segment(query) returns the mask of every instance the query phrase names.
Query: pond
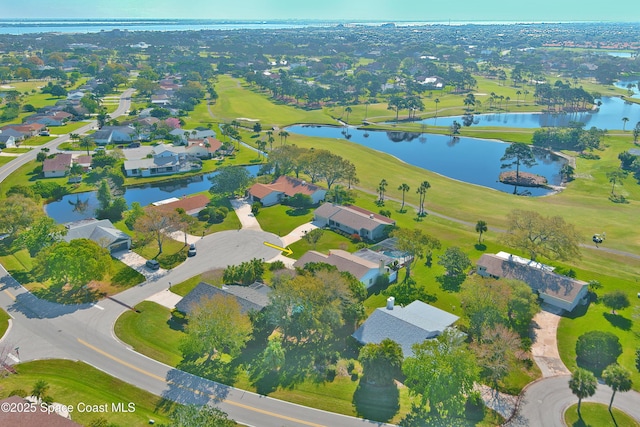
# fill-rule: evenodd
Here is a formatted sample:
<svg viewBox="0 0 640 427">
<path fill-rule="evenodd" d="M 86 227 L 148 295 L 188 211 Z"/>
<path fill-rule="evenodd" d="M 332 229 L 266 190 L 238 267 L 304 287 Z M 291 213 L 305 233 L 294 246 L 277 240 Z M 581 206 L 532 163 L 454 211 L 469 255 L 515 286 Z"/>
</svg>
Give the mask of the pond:
<svg viewBox="0 0 640 427">
<path fill-rule="evenodd" d="M 299 125 L 288 127 L 287 131 L 308 136 L 345 139 L 394 156 L 405 162 L 440 174 L 450 178 L 510 193 L 514 192 L 514 187 L 497 181 L 501 170 L 501 159 L 508 144 L 497 141 L 463 137 L 453 139 L 448 136 L 431 134 L 422 136 L 418 133 L 373 131 L 367 131 L 350 128 Z M 538 164 L 530 168 L 521 168 L 521 170 L 545 176 L 549 184 L 560 185 L 561 179 L 559 172 L 566 161 L 546 151 L 535 152 Z M 520 186 L 517 191 L 528 190 L 534 197 L 548 194 L 552 191 L 544 188 L 532 188 L 524 189 Z M 384 171 L 380 171 L 380 178 L 393 179 L 384 175 Z"/>
<path fill-rule="evenodd" d="M 143 206 L 162 200 L 174 197 L 178 198 L 209 190 L 211 184 L 208 178 L 215 176 L 216 172 L 205 175 L 201 175 L 142 185 L 127 187 L 123 196 L 129 206 L 134 202 L 138 202 Z M 66 223 L 95 217 L 95 211 L 98 207 L 97 192 L 94 191 L 67 195 L 57 201 L 45 205 L 46 214 L 59 223 Z M 261 165 L 246 166 L 246 168 L 252 176 L 256 176 Z"/>
<path fill-rule="evenodd" d="M 627 117 L 631 121 L 626 125 L 640 121 L 640 105 L 624 101 L 620 98 L 608 97 L 602 97 L 600 109 L 588 112 L 551 114 L 547 113 L 521 113 L 513 112 L 518 109 L 513 104 L 509 107 L 511 112 L 474 115 L 474 122 L 472 126 L 524 128 L 553 127 L 567 127 L 570 121 L 584 122 L 586 130 L 592 127 L 602 129 L 623 129 L 622 117 Z M 423 124 L 434 126 L 450 126 L 455 120 L 462 125 L 463 121 L 462 116 L 448 116 L 427 119 L 417 122 Z"/>
<path fill-rule="evenodd" d="M 614 83 L 614 86 L 624 89 L 629 89 L 628 86 L 629 84 L 634 85 L 630 88 L 633 92 L 632 98 L 640 98 L 640 91 L 638 87 L 638 84 L 640 84 L 640 77 L 638 77 L 634 80 L 620 80 Z"/>
</svg>

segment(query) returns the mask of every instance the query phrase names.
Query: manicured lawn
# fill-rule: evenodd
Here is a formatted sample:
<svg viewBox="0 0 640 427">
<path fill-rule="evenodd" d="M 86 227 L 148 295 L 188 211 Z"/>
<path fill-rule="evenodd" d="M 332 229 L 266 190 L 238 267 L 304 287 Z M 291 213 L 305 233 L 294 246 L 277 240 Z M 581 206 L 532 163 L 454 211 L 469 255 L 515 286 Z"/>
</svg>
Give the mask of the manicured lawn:
<svg viewBox="0 0 640 427">
<path fill-rule="evenodd" d="M 10 318 L 10 317 L 4 310 L 0 309 L 0 339 L 3 337 L 6 332 L 8 328 L 8 322 Z"/>
<path fill-rule="evenodd" d="M 173 319 L 170 310 L 154 302 L 144 301 L 135 307 L 140 312 L 128 311 L 119 317 L 115 325 L 114 330 L 118 338 L 132 346 L 136 352 L 137 351 L 163 363 L 176 367 L 182 359 L 182 354 L 179 349 L 180 343 L 184 335 L 181 325 Z"/>
<path fill-rule="evenodd" d="M 564 415 L 564 420 L 567 426 L 572 427 L 616 427 L 620 426 L 631 427 L 639 427 L 640 423 L 625 413 L 615 408 L 612 408 L 612 413 L 609 412 L 607 405 L 589 402 L 583 402 L 581 405 L 581 418 L 577 412 L 577 404 L 570 406 L 566 411 Z"/>
<path fill-rule="evenodd" d="M 84 425 L 88 425 L 102 416 L 114 425 L 131 426 L 147 426 L 151 418 L 157 423 L 169 423 L 168 415 L 177 405 L 108 375 L 84 363 L 65 360 L 46 360 L 24 363 L 16 366 L 17 374 L 0 379 L 0 396 L 5 399 L 12 390 L 22 389 L 28 393 L 39 379 L 46 381 L 50 387 L 47 394 L 56 402 L 67 405 L 73 405 L 75 409 L 80 402 L 90 405 L 100 405 L 107 404 L 110 410 L 112 403 L 124 403 L 125 407 L 130 402 L 135 403 L 136 412 L 111 412 L 100 414 L 76 411 L 72 413 L 73 420 Z"/>
<path fill-rule="evenodd" d="M 132 250 L 146 259 L 157 259 L 161 267 L 165 269 L 170 269 L 182 263 L 187 257 L 188 246 L 185 246 L 184 242 L 179 242 L 170 238 L 165 238 L 163 245 L 163 252 L 159 254 L 159 249 L 156 241 L 152 240 L 141 246 L 137 243 L 134 243 Z M 134 242 L 138 242 L 140 241 L 134 238 Z"/>
<path fill-rule="evenodd" d="M 80 121 L 76 122 L 69 122 L 62 126 L 51 127 L 51 133 L 57 135 L 61 135 L 73 132 L 83 126 L 87 125 L 89 121 Z"/>
<path fill-rule="evenodd" d="M 39 146 L 51 141 L 56 138 L 52 136 L 35 136 L 37 137 L 32 137 L 22 143 L 25 145 L 32 146 Z"/>
<path fill-rule="evenodd" d="M 310 250 L 315 250 L 319 252 L 326 253 L 331 249 L 342 249 L 351 252 L 357 250 L 356 245 L 348 238 L 329 230 L 325 230 L 322 236 L 315 246 L 315 247 L 303 239 L 290 245 L 290 249 L 293 250 L 293 254 L 289 255 L 289 257 L 297 259 L 301 257 L 305 253 Z"/>
<path fill-rule="evenodd" d="M 242 80 L 225 75 L 219 75 L 219 80 L 215 87 L 219 97 L 214 105 L 211 105 L 211 110 L 219 121 L 230 121 L 240 118 L 258 119 L 264 128 L 287 125 L 294 123 L 336 123 L 320 110 L 307 111 L 284 105 L 277 105 L 269 101 L 266 96 L 248 89 Z"/>
<path fill-rule="evenodd" d="M 2 166 L 12 161 L 15 157 L 9 156 L 0 156 L 0 166 Z"/>
<path fill-rule="evenodd" d="M 266 231 L 282 236 L 286 235 L 300 225 L 310 222 L 313 218 L 313 209 L 297 210 L 288 206 L 280 205 L 275 205 L 270 207 L 260 208 L 256 218 L 260 224 L 261 228 Z"/>
<path fill-rule="evenodd" d="M 194 276 L 178 284 L 173 285 L 171 289 L 173 293 L 175 293 L 182 296 L 186 295 L 202 281 L 214 285 L 222 285 L 222 270 L 212 270 L 207 272 Z"/>
<path fill-rule="evenodd" d="M 577 367 L 576 360 L 575 345 L 579 336 L 589 331 L 596 330 L 614 333 L 619 339 L 623 350 L 622 354 L 618 359 L 618 363 L 625 367 L 631 372 L 634 390 L 640 390 L 640 374 L 635 367 L 635 350 L 640 347 L 638 337 L 640 333 L 640 324 L 637 319 L 637 304 L 636 287 L 634 292 L 631 288 L 626 288 L 632 306 L 623 310 L 617 310 L 615 315 L 611 314 L 611 310 L 607 308 L 601 303 L 591 303 L 585 314 L 585 308 L 577 308 L 575 313 L 571 316 L 562 317 L 558 330 L 558 345 L 561 358 L 567 367 L 572 371 Z M 609 282 L 601 282 L 605 286 L 597 292 L 600 296 L 615 289 L 626 289 Z"/>
<path fill-rule="evenodd" d="M 5 153 L 22 154 L 31 151 L 31 149 L 29 148 L 23 148 L 17 147 L 19 148 L 6 148 L 2 151 Z"/>
</svg>

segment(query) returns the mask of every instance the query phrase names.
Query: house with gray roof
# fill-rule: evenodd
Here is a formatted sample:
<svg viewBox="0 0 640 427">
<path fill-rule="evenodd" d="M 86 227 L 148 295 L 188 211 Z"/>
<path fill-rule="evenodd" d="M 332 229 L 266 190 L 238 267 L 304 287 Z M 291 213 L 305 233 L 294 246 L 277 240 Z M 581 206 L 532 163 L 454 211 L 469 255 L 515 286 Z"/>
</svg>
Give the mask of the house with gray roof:
<svg viewBox="0 0 640 427">
<path fill-rule="evenodd" d="M 350 234 L 357 234 L 361 237 L 368 240 L 377 240 L 383 238 L 387 226 L 395 226 L 396 222 L 389 218 L 353 205 L 345 206 L 328 203 L 323 203 L 314 213 L 314 221 L 321 227 L 325 226 Z"/>
<path fill-rule="evenodd" d="M 212 138 L 216 138 L 216 134 L 215 131 L 207 129 L 205 130 L 187 129 L 177 128 L 170 132 L 170 135 L 174 136 L 178 138 L 182 144 L 187 144 L 189 139 L 197 139 Z"/>
<path fill-rule="evenodd" d="M 150 158 L 146 158 L 127 160 L 124 163 L 125 175 L 129 177 L 147 177 L 165 175 L 169 175 L 177 173 L 186 172 L 201 168 L 201 163 L 196 157 L 191 155 L 186 152 L 185 147 L 177 147 L 165 144 L 159 144 L 153 148 Z"/>
<path fill-rule="evenodd" d="M 588 293 L 588 284 L 583 281 L 555 273 L 552 267 L 504 252 L 496 254 L 483 254 L 477 263 L 476 273 L 484 277 L 515 279 L 528 284 L 540 297 L 546 303 L 554 307 L 568 311 L 572 311 L 576 306 L 587 301 Z"/>
<path fill-rule="evenodd" d="M 230 296 L 234 297 L 239 304 L 242 313 L 254 312 L 258 312 L 265 308 L 269 303 L 269 295 L 271 291 L 270 287 L 261 283 L 257 282 L 249 286 L 231 285 L 225 285 L 220 288 L 208 284 L 201 281 L 194 289 L 182 298 L 176 305 L 176 310 L 189 315 L 193 309 L 194 305 L 198 304 L 203 298 L 212 298 L 217 295 Z"/>
<path fill-rule="evenodd" d="M 120 230 L 114 227 L 112 223 L 108 220 L 88 219 L 65 224 L 68 233 L 62 238 L 68 242 L 77 239 L 85 238 L 93 241 L 102 247 L 107 248 L 112 253 L 119 251 L 131 249 L 131 237 Z"/>
<path fill-rule="evenodd" d="M 134 128 L 129 126 L 103 126 L 100 130 L 96 131 L 92 136 L 97 145 L 104 145 L 118 143 L 129 143 L 138 139 Z"/>
<path fill-rule="evenodd" d="M 72 165 L 72 154 L 64 153 L 59 153 L 51 158 L 46 158 L 43 163 L 43 174 L 45 178 L 62 177 L 66 175 L 69 171 Z"/>
<path fill-rule="evenodd" d="M 357 341 L 364 345 L 370 343 L 378 344 L 385 339 L 389 338 L 398 343 L 402 347 L 404 358 L 413 356 L 413 345 L 436 337 L 457 321 L 459 317 L 418 300 L 414 301 L 405 307 L 395 305 L 394 297 L 388 297 L 386 307 L 376 309 L 358 329 L 352 335 Z"/>
</svg>

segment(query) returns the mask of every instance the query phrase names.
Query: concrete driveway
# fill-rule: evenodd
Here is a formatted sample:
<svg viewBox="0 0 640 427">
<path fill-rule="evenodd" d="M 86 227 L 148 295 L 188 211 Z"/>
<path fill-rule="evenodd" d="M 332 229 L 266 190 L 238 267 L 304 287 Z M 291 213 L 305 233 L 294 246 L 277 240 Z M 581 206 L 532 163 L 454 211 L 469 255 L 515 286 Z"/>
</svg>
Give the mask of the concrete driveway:
<svg viewBox="0 0 640 427">
<path fill-rule="evenodd" d="M 133 269 L 144 275 L 147 280 L 151 279 L 154 280 L 165 275 L 167 271 L 161 268 L 157 270 L 152 270 L 145 266 L 147 259 L 130 250 L 113 253 L 112 256 Z"/>
<path fill-rule="evenodd" d="M 261 231 L 261 227 L 254 215 L 251 211 L 251 206 L 246 198 L 241 198 L 237 199 L 231 199 L 231 204 L 242 225 L 242 229 L 245 229 Z"/>
<path fill-rule="evenodd" d="M 314 229 L 318 228 L 318 226 L 312 222 L 309 222 L 299 226 L 285 236 L 281 238 L 285 247 L 300 240 L 309 232 Z"/>
<path fill-rule="evenodd" d="M 533 320 L 535 337 L 534 337 L 531 349 L 536 364 L 540 367 L 543 378 L 561 375 L 570 375 L 571 373 L 565 366 L 560 357 L 557 344 L 557 331 L 561 316 L 551 307 L 543 306 L 541 311 L 537 313 Z"/>
</svg>

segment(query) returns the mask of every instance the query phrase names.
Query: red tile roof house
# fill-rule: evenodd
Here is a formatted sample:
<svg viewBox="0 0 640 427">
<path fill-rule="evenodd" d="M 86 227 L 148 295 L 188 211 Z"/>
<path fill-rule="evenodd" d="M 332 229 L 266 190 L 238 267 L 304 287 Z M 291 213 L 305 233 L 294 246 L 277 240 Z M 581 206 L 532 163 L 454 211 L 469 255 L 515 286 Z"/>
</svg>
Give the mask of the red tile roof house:
<svg viewBox="0 0 640 427">
<path fill-rule="evenodd" d="M 60 177 L 64 177 L 68 172 L 71 167 L 72 161 L 72 154 L 64 154 L 60 153 L 54 157 L 45 159 L 43 165 L 43 173 L 45 178 Z"/>
<path fill-rule="evenodd" d="M 280 176 L 277 180 L 270 184 L 255 183 L 248 191 L 248 195 L 251 202 L 259 202 L 264 206 L 271 206 L 282 202 L 288 198 L 300 193 L 305 194 L 310 196 L 313 204 L 317 204 L 324 200 L 326 193 L 326 189 L 322 188 L 299 179 L 287 176 Z"/>
<path fill-rule="evenodd" d="M 588 295 L 588 283 L 555 273 L 551 267 L 504 252 L 496 254 L 483 254 L 477 263 L 477 273 L 485 277 L 515 279 L 525 282 L 537 293 L 544 302 L 554 307 L 570 312 L 579 304 L 586 302 Z"/>
<path fill-rule="evenodd" d="M 314 215 L 314 222 L 321 227 L 325 226 L 350 234 L 358 234 L 362 238 L 374 241 L 385 237 L 385 228 L 388 226 L 395 226 L 396 222 L 388 217 L 383 216 L 353 205 L 345 206 L 337 205 L 329 203 L 325 203 L 315 210 Z"/>
<path fill-rule="evenodd" d="M 188 144 L 185 150 L 187 153 L 195 156 L 201 159 L 208 159 L 213 158 L 222 146 L 222 142 L 214 138 L 210 137 L 207 137 L 202 139 L 189 139 Z"/>
</svg>

